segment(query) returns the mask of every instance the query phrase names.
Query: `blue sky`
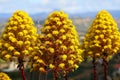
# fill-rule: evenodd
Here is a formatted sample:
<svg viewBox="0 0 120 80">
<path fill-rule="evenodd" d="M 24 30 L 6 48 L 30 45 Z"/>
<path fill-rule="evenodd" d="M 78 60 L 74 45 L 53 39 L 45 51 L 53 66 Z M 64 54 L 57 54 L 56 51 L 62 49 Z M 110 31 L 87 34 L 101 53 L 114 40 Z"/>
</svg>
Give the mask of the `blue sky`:
<svg viewBox="0 0 120 80">
<path fill-rule="evenodd" d="M 110 10 L 120 10 L 120 0 L 0 0 L 0 13 L 12 13 L 17 10 L 23 10 L 31 14 L 43 12 L 50 12 L 54 10 L 64 10 L 65 12 L 72 13 L 82 13 L 86 12 L 99 11 L 103 9 Z"/>
</svg>

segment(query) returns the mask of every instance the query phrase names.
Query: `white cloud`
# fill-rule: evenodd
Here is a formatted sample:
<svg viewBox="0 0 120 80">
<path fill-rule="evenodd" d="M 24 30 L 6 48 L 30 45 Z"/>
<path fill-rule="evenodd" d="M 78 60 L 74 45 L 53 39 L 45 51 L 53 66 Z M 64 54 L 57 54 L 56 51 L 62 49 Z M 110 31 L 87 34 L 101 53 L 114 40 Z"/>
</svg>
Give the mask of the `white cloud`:
<svg viewBox="0 0 120 80">
<path fill-rule="evenodd" d="M 0 0 L 0 13 L 3 12 L 3 13 L 7 13 L 9 12 L 14 13 L 12 12 L 18 9 L 24 10 L 30 13 L 45 12 L 51 11 L 54 10 L 66 10 L 64 11 L 72 13 L 83 12 L 94 11 L 103 9 L 114 10 L 118 10 L 116 9 L 120 10 L 120 0 L 105 0 L 104 2 L 101 0 L 95 0 L 97 1 L 91 0 L 71 0 L 73 1 L 69 0 L 18 0 L 20 1 L 16 0 Z"/>
</svg>

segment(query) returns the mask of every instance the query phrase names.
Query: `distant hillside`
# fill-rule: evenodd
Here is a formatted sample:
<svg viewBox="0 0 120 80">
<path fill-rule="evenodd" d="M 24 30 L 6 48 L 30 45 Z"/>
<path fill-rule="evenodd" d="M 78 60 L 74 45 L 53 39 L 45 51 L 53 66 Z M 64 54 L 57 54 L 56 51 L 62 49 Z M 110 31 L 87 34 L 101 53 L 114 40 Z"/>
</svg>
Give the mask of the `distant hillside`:
<svg viewBox="0 0 120 80">
<path fill-rule="evenodd" d="M 97 12 L 92 12 L 80 13 L 70 14 L 68 13 L 71 18 L 78 18 L 78 17 L 82 18 L 91 17 L 89 18 L 94 18 L 98 12 L 96 11 Z M 43 20 L 47 17 L 49 13 L 43 12 L 42 13 L 38 13 L 30 15 L 33 19 L 34 20 Z M 108 10 L 112 15 L 114 18 L 120 18 L 120 10 Z M 11 12 L 10 14 L 0 13 L 0 24 L 2 20 L 2 22 L 7 20 L 11 15 Z"/>
</svg>

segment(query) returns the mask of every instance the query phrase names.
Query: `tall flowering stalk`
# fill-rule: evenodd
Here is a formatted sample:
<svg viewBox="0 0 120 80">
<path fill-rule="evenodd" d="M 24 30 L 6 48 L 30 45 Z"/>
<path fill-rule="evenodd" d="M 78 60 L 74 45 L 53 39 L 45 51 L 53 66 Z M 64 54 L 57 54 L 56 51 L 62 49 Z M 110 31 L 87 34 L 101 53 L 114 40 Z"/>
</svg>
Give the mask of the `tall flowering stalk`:
<svg viewBox="0 0 120 80">
<path fill-rule="evenodd" d="M 0 50 L 1 48 L 1 52 L 0 56 L 4 59 L 6 60 L 10 60 L 10 61 L 14 59 L 12 58 L 17 58 L 18 60 L 18 67 L 22 74 L 23 80 L 27 80 L 26 79 L 24 72 L 24 61 L 27 60 L 30 53 L 33 49 L 32 46 L 33 48 L 34 43 L 36 40 L 36 35 L 37 37 L 35 26 L 34 28 L 34 24 L 32 20 L 26 12 L 22 11 L 16 11 L 9 20 L 7 24 L 6 25 L 5 29 L 2 35 L 0 43 L 1 47 Z"/>
<path fill-rule="evenodd" d="M 78 39 L 78 35 L 75 29 L 75 26 L 73 25 L 71 20 L 69 19 L 67 14 L 66 14 L 62 11 L 56 11 L 52 13 L 51 13 L 45 21 L 44 25 L 41 30 L 41 33 L 38 38 L 39 44 L 37 44 L 38 46 L 37 54 L 33 53 L 35 54 L 33 58 L 32 58 L 34 62 L 32 63 L 33 65 L 33 69 L 40 70 L 42 72 L 53 71 L 54 73 L 54 79 L 57 80 L 60 75 L 60 74 L 64 74 L 66 79 L 67 80 L 67 74 L 69 71 L 73 71 L 79 67 L 79 63 L 83 60 L 81 55 L 82 51 L 80 48 L 80 44 Z"/>
<path fill-rule="evenodd" d="M 107 80 L 107 76 L 108 70 L 107 72 L 108 66 L 108 61 L 112 56 L 112 55 L 116 54 L 119 49 L 120 43 L 119 45 L 120 41 L 120 34 L 118 30 L 117 24 L 116 23 L 112 17 L 106 10 L 103 10 L 98 13 L 86 35 L 86 38 L 84 39 L 83 46 L 85 50 L 85 55 L 92 57 L 95 59 L 98 58 L 102 58 L 104 62 L 103 61 L 104 65 L 104 68 L 105 80 Z"/>
</svg>

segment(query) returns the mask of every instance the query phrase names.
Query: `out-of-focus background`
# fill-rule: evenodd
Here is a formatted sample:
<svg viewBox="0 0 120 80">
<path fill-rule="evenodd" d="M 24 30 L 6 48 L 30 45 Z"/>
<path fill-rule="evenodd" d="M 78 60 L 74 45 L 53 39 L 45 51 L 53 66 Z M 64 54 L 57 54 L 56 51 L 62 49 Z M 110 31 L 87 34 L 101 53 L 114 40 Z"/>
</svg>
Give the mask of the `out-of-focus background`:
<svg viewBox="0 0 120 80">
<path fill-rule="evenodd" d="M 0 36 L 5 27 L 5 25 L 9 18 L 11 17 L 12 13 L 16 11 L 17 10 L 23 10 L 27 12 L 32 18 L 34 20 L 35 24 L 38 29 L 43 25 L 44 21 L 48 15 L 49 14 L 54 11 L 57 10 L 62 10 L 69 15 L 69 17 L 73 22 L 74 26 L 75 25 L 81 40 L 81 42 L 83 38 L 91 23 L 95 17 L 98 11 L 100 11 L 104 9 L 110 12 L 113 17 L 117 23 L 119 28 L 120 28 L 120 0 L 0 0 Z M 74 72 L 70 72 L 70 74 L 68 75 L 70 79 L 68 80 L 93 80 L 93 75 L 92 70 L 93 64 L 92 66 L 92 61 L 87 61 L 82 63 L 81 62 L 79 69 Z M 109 62 L 109 70 L 108 74 L 109 80 L 120 80 L 120 54 L 116 54 Z M 0 71 L 6 72 L 13 80 L 21 80 L 21 76 L 17 68 L 17 67 L 16 63 L 12 62 L 11 63 L 7 63 L 4 61 L 0 59 Z M 103 67 L 102 60 L 99 60 L 98 64 L 97 62 L 98 76 L 99 80 L 103 80 Z M 30 75 L 29 70 L 27 67 L 27 63 L 25 63 L 26 70 L 25 71 L 26 74 L 28 78 L 28 80 L 30 80 Z M 38 73 L 37 72 L 33 72 L 33 80 L 37 80 L 39 78 L 37 77 Z M 48 80 L 51 80 L 52 74 L 48 74 Z"/>
</svg>

